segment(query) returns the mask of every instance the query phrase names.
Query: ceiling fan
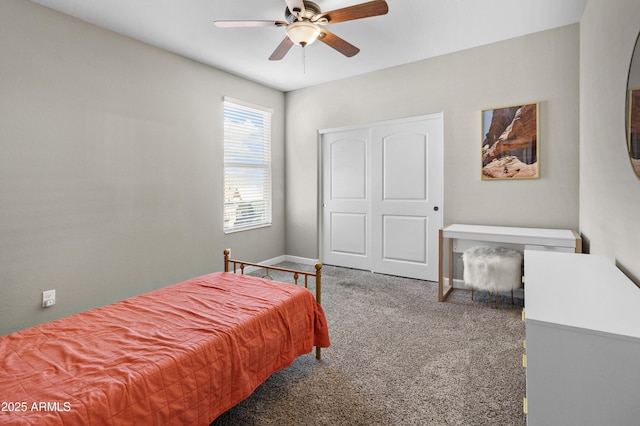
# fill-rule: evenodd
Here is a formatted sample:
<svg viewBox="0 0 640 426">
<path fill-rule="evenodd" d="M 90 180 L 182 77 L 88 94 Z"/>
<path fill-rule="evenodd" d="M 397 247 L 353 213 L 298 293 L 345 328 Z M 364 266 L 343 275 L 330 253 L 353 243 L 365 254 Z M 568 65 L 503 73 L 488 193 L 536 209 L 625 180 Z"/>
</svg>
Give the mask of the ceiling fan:
<svg viewBox="0 0 640 426">
<path fill-rule="evenodd" d="M 329 31 L 324 27 L 327 25 L 347 21 L 382 15 L 388 13 L 388 6 L 385 0 L 376 0 L 347 7 L 328 12 L 322 12 L 318 4 L 305 0 L 285 0 L 287 5 L 285 12 L 285 21 L 253 20 L 220 20 L 214 21 L 214 25 L 219 28 L 272 26 L 279 27 L 285 27 L 287 35 L 269 58 L 269 60 L 281 60 L 295 43 L 304 47 L 318 40 L 328 45 L 348 57 L 356 56 L 360 49 Z"/>
</svg>

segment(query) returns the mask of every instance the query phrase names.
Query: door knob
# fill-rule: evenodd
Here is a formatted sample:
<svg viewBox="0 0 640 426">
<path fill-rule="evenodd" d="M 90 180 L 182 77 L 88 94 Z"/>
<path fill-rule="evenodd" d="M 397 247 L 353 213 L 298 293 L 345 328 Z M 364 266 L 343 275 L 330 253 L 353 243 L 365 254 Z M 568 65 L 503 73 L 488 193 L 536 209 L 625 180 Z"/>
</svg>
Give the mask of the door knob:
<svg viewBox="0 0 640 426">
<path fill-rule="evenodd" d="M 434 206 L 433 210 L 436 211 L 440 210 L 439 209 L 439 207 L 438 206 Z"/>
</svg>

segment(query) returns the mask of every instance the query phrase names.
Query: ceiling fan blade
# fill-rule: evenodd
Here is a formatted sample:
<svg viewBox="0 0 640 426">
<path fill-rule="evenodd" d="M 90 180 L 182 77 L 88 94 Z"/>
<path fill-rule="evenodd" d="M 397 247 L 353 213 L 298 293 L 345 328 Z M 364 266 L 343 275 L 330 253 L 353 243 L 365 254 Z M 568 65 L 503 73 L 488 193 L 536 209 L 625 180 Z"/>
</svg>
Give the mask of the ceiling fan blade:
<svg viewBox="0 0 640 426">
<path fill-rule="evenodd" d="M 292 40 L 287 36 L 279 45 L 272 54 L 269 58 L 269 60 L 275 61 L 276 60 L 281 60 L 287 53 L 293 45 L 294 44 Z"/>
<path fill-rule="evenodd" d="M 376 0 L 327 12 L 323 13 L 314 17 L 313 21 L 318 21 L 322 19 L 326 19 L 328 24 L 332 24 L 352 20 L 376 16 L 383 15 L 388 12 L 388 6 L 385 0 Z"/>
<path fill-rule="evenodd" d="M 360 50 L 360 49 L 341 38 L 323 28 L 318 39 L 322 42 L 326 44 L 348 57 L 351 57 L 357 54 Z"/>
<path fill-rule="evenodd" d="M 288 23 L 284 21 L 278 21 L 256 20 L 218 20 L 213 22 L 215 26 L 221 28 L 251 27 L 269 27 L 276 26 L 274 27 L 286 26 Z"/>
<path fill-rule="evenodd" d="M 285 0 L 288 8 L 291 13 L 291 14 L 295 15 L 298 13 L 304 15 L 305 11 L 305 7 L 303 1 L 304 0 Z"/>
</svg>

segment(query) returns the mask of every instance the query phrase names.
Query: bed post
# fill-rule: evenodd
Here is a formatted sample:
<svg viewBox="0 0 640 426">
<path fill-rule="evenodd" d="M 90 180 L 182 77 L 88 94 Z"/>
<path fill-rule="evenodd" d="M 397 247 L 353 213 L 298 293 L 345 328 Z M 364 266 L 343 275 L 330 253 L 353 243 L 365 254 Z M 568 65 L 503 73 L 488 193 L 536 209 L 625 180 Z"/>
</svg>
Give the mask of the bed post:
<svg viewBox="0 0 640 426">
<path fill-rule="evenodd" d="M 319 262 L 315 264 L 316 274 L 315 273 L 316 294 L 316 300 L 319 305 L 321 305 L 321 273 L 322 263 Z M 316 359 L 321 361 L 321 348 L 317 346 L 316 349 Z"/>
<path fill-rule="evenodd" d="M 230 251 L 229 249 L 225 249 L 223 253 L 224 255 L 224 272 L 229 272 L 229 259 Z"/>
<path fill-rule="evenodd" d="M 316 284 L 316 299 L 319 304 L 321 304 L 321 273 L 322 263 L 317 263 L 315 264 L 316 274 L 316 278 L 315 276 Z"/>
</svg>

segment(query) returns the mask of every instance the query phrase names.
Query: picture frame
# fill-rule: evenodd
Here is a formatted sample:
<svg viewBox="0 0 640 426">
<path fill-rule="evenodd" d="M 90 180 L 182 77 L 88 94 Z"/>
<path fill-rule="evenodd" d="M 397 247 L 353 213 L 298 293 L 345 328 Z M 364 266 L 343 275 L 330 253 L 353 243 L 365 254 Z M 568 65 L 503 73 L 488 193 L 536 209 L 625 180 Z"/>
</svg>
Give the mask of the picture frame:
<svg viewBox="0 0 640 426">
<path fill-rule="evenodd" d="M 481 110 L 481 176 L 482 180 L 527 179 L 539 178 L 539 155 L 538 151 L 539 121 L 538 117 L 539 109 L 539 103 L 529 103 Z"/>
</svg>

